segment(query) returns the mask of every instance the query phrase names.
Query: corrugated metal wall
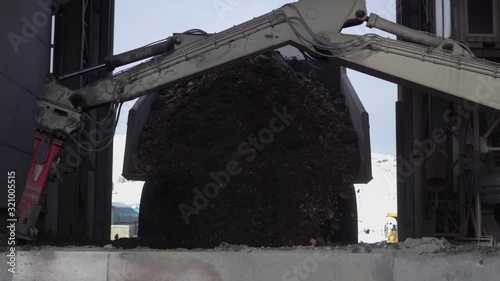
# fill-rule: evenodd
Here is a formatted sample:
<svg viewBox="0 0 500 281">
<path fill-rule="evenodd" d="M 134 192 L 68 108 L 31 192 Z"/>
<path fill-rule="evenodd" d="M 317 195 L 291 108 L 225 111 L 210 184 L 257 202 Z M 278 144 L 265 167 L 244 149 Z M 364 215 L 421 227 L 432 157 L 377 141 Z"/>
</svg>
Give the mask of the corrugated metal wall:
<svg viewBox="0 0 500 281">
<path fill-rule="evenodd" d="M 44 77 L 49 71 L 50 64 L 51 12 L 46 5 L 52 1 L 48 0 L 33 1 L 29 0 L 1 0 L 0 6 L 0 57 L 0 174 L 6 177 L 7 171 L 15 171 L 17 175 L 17 199 L 20 197 L 32 156 L 34 131 L 34 125 L 35 97 L 38 92 L 38 87 Z M 3 187 L 0 199 L 0 208 L 6 208 L 7 202 L 7 189 Z"/>
<path fill-rule="evenodd" d="M 22 0 L 1 0 L 0 5 L 0 91 L 0 174 L 7 176 L 7 171 L 15 171 L 17 175 L 17 199 L 20 199 L 32 157 L 34 130 L 35 97 L 38 93 L 38 88 L 45 76 L 50 70 L 52 14 L 55 14 L 55 30 L 54 71 L 57 76 L 101 63 L 105 57 L 111 55 L 113 47 L 114 0 Z M 42 233 L 42 238 L 53 237 L 63 239 L 93 239 L 100 240 L 109 239 L 111 214 L 111 184 L 112 146 L 102 152 L 83 155 L 81 163 L 65 176 L 62 184 L 49 184 L 46 208 L 42 209 L 38 227 Z M 77 88 L 107 76 L 107 72 L 99 72 L 66 81 L 68 87 Z M 4 230 L 7 202 L 7 188 L 3 188 L 0 198 L 0 235 Z M 108 107 L 90 110 L 87 114 L 98 120 L 107 114 Z M 84 132 L 95 130 L 95 125 L 88 124 Z"/>
</svg>

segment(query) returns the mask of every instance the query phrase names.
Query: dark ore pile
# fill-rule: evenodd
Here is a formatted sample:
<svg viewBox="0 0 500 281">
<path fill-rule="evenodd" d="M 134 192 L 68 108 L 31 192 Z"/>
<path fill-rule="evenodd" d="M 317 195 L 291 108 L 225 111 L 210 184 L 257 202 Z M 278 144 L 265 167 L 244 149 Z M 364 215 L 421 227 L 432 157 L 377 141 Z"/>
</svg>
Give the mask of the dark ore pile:
<svg viewBox="0 0 500 281">
<path fill-rule="evenodd" d="M 343 97 L 337 90 L 328 89 L 291 68 L 278 53 L 267 53 L 208 73 L 199 78 L 162 91 L 153 106 L 151 114 L 143 132 L 139 154 L 139 165 L 146 173 L 154 178 L 151 199 L 151 236 L 161 240 L 167 247 L 210 248 L 224 243 L 253 246 L 292 246 L 334 242 L 332 237 L 342 229 L 339 218 L 338 203 L 346 197 L 345 190 L 351 188 L 359 163 L 356 134 L 353 129 Z"/>
</svg>

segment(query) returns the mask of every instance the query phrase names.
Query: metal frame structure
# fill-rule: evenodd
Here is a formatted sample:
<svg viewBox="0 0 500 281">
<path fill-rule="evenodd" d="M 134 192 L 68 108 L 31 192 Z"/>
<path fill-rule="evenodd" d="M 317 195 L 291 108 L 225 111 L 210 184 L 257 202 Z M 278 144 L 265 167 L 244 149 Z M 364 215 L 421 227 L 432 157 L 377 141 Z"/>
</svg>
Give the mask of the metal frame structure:
<svg viewBox="0 0 500 281">
<path fill-rule="evenodd" d="M 48 215 L 45 219 L 44 234 L 50 237 L 55 237 L 59 239 L 100 240 L 108 240 L 110 235 L 111 211 L 112 176 L 112 145 L 99 152 L 85 153 L 72 144 L 66 149 L 67 153 L 63 155 L 61 164 L 67 166 L 67 173 L 61 183 L 52 183 L 47 194 Z M 113 54 L 114 0 L 81 0 L 79 1 L 66 1 L 63 6 L 55 6 L 55 25 L 54 72 L 57 76 L 103 62 L 103 58 Z M 107 71 L 100 71 L 64 81 L 64 85 L 71 88 L 80 88 L 108 75 Z M 102 120 L 108 114 L 108 106 L 86 111 L 86 114 L 95 120 Z M 100 130 L 97 124 L 88 121 L 81 135 L 82 139 L 88 138 L 94 130 Z M 70 150 L 74 156 L 78 154 L 83 156 L 78 161 L 79 165 L 71 165 L 64 160 L 71 159 Z M 113 132 L 104 132 L 105 138 Z"/>
<path fill-rule="evenodd" d="M 470 5 L 469 1 L 464 1 L 461 5 L 463 8 L 464 22 L 465 24 L 463 29 L 463 34 L 465 34 L 466 38 L 479 37 L 484 40 L 487 38 L 495 38 L 492 40 L 497 40 L 498 36 L 499 26 L 499 22 L 498 18 L 499 12 L 499 4 L 497 0 L 490 0 L 492 3 L 492 11 L 493 33 L 471 33 L 470 30 L 469 20 L 470 18 L 469 9 Z"/>
<path fill-rule="evenodd" d="M 471 49 L 477 56 L 486 58 L 492 60 L 498 61 L 500 54 L 500 22 L 499 18 L 500 14 L 500 0 L 492 0 L 493 6 L 492 14 L 493 14 L 494 34 L 470 34 L 468 31 L 468 14 L 467 10 L 468 4 L 468 0 L 451 0 L 451 9 L 454 18 L 460 20 L 455 20 L 452 29 L 452 36 L 460 41 L 467 42 Z"/>
<path fill-rule="evenodd" d="M 411 87 L 416 90 L 402 89 L 401 100 L 398 104 L 398 160 L 410 159 L 413 165 L 400 188 L 402 199 L 403 236 L 423 236 L 428 233 L 434 235 L 482 238 L 482 195 L 484 182 L 479 181 L 486 157 L 492 156 L 489 146 L 495 147 L 496 130 L 484 125 L 493 113 L 500 110 L 500 91 L 492 86 L 500 82 L 500 64 L 477 59 L 467 46 L 453 40 L 438 38 L 413 29 L 432 30 L 428 17 L 423 22 L 421 13 L 429 14 L 420 1 L 406 1 L 413 9 L 397 9 L 409 14 L 399 20 L 413 28 L 408 28 L 385 20 L 374 14 L 367 15 L 365 0 L 340 1 L 304 0 L 283 7 L 217 34 L 176 34 L 164 42 L 109 58 L 112 21 L 111 0 L 85 0 L 66 4 L 58 16 L 55 69 L 56 75 L 72 72 L 85 75 L 61 82 L 53 76 L 48 77 L 42 87 L 36 118 L 37 127 L 41 135 L 55 141 L 73 139 L 78 145 L 81 140 L 72 136 L 81 130 L 91 132 L 99 129 L 105 119 L 109 122 L 110 102 L 114 105 L 158 90 L 171 84 L 260 53 L 290 44 L 305 52 L 325 57 L 332 63 L 364 72 L 370 75 Z M 111 184 L 110 165 L 111 147 L 103 147 L 105 153 L 92 153 L 84 157 L 69 180 L 71 187 L 61 188 L 58 203 L 51 207 L 58 209 L 57 224 L 58 236 L 105 237 L 109 231 Z M 110 77 L 101 71 L 91 76 L 82 70 L 104 61 L 108 67 L 114 68 L 116 62 L 131 62 L 144 55 L 157 56 L 149 61 Z M 341 28 L 362 23 L 398 35 L 402 40 L 393 40 L 370 34 L 361 36 L 340 34 Z M 21 199 L 21 215 L 17 229 L 34 228 L 35 220 L 25 214 L 40 207 L 28 204 L 24 199 L 34 195 L 27 187 Z M 448 137 L 442 142 L 430 144 L 432 152 L 426 153 L 426 144 L 420 147 L 416 140 L 434 137 L 436 128 L 441 128 L 441 137 Z M 448 101 L 440 100 L 443 96 L 463 104 L 466 113 Z M 477 89 L 493 88 L 488 96 L 481 96 Z M 112 132 L 104 132 L 104 140 L 112 139 Z M 155 51 L 166 48 L 166 53 L 158 56 Z M 90 141 L 92 151 L 101 148 Z M 450 156 L 458 168 L 448 165 Z M 470 177 L 474 180 L 469 183 L 459 181 Z M 69 148 L 78 152 L 83 146 Z M 419 94 L 418 89 L 434 96 Z M 445 111 L 449 116 L 438 116 Z M 101 106 L 108 106 L 103 109 L 93 109 Z M 487 152 L 482 152 L 482 143 Z M 445 226 L 442 233 L 437 230 Z"/>
<path fill-rule="evenodd" d="M 500 202 L 500 174 L 497 168 L 500 163 L 497 152 L 498 140 L 498 112 L 490 111 L 463 100 L 454 103 L 400 86 L 397 106 L 397 154 L 399 163 L 406 161 L 414 151 L 420 149 L 416 143 L 432 139 L 432 135 L 438 130 L 446 133 L 445 142 L 433 143 L 434 151 L 427 158 L 423 165 L 413 166 L 413 173 L 407 177 L 400 177 L 398 188 L 399 235 L 402 240 L 409 237 L 439 236 L 456 239 L 496 240 L 500 241 L 500 221 L 494 216 Z M 398 16 L 398 22 L 408 27 L 432 33 L 436 32 L 435 27 L 436 17 L 427 17 L 435 13 L 433 7 L 425 5 L 419 0 L 398 0 L 398 11 L 402 11 Z M 452 1 L 452 7 L 461 7 L 461 9 L 452 9 L 452 23 L 459 23 L 452 27 L 452 39 L 463 39 L 466 26 L 463 7 L 467 6 L 464 0 Z M 441 189 L 433 189 L 428 180 L 429 175 L 440 169 L 444 183 Z M 483 45 L 478 45 L 474 40 L 470 42 L 472 51 L 477 55 L 485 54 L 494 55 L 494 48 L 485 51 Z M 442 153 L 442 161 L 436 161 L 436 152 Z M 498 61 L 499 57 L 487 56 L 494 61 Z M 492 46 L 499 43 L 498 36 Z M 399 169 L 398 174 L 405 172 Z"/>
</svg>

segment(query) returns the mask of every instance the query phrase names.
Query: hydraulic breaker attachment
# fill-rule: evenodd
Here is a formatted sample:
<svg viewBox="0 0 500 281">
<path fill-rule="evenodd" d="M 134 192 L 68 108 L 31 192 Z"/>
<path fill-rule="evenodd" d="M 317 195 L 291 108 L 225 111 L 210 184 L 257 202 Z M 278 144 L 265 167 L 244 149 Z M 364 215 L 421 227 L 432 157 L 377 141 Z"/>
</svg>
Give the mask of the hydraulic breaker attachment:
<svg viewBox="0 0 500 281">
<path fill-rule="evenodd" d="M 34 152 L 34 156 L 24 190 L 22 194 L 20 204 L 18 210 L 18 219 L 16 229 L 16 237 L 27 240 L 34 240 L 37 236 L 37 229 L 35 228 L 39 213 L 42 207 L 48 182 L 54 162 L 59 158 L 63 151 L 63 142 L 48 136 L 39 136 L 35 137 Z"/>
</svg>

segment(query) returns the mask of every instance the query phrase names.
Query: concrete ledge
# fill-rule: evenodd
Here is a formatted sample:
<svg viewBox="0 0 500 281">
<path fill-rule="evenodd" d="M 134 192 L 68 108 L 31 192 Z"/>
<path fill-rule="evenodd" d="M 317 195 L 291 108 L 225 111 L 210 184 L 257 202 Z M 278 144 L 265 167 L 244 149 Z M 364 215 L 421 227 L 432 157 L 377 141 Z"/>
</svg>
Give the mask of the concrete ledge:
<svg viewBox="0 0 500 281">
<path fill-rule="evenodd" d="M 249 280 L 363 280 L 388 280 L 392 277 L 392 258 L 390 253 L 382 254 L 357 254 L 341 252 L 302 250 L 268 251 L 263 250 L 253 250 L 242 252 L 137 252 L 111 253 L 109 264 L 109 280 L 115 281 L 122 280 L 209 280 L 213 281 L 232 280 L 244 281 Z"/>
<path fill-rule="evenodd" d="M 60 251 L 56 249 L 45 249 L 38 251 L 23 251 L 17 252 L 15 275 L 8 271 L 9 266 L 7 262 L 3 262 L 1 267 L 0 280 L 25 281 L 73 280 L 84 281 L 107 281 L 108 259 L 109 253 L 101 251 L 100 252 L 88 251 Z M 1 256 L 6 260 L 5 254 Z"/>
<path fill-rule="evenodd" d="M 39 250 L 19 251 L 17 257 L 16 274 L 8 273 L 5 261 L 1 266 L 0 280 L 28 281 L 79 280 L 115 281 L 130 280 L 154 280 L 227 281 L 231 280 L 244 281 L 250 280 L 289 281 L 316 280 L 341 281 L 345 280 L 382 281 L 430 281 L 453 280 L 458 281 L 479 280 L 497 280 L 500 275 L 500 254 L 495 248 L 491 251 L 482 249 L 463 252 L 450 252 L 428 253 L 420 251 L 401 249 L 372 248 L 360 245 L 343 248 L 321 248 L 273 249 L 233 248 L 214 250 L 186 251 L 163 251 L 143 249 L 122 251 L 118 250 L 105 250 L 101 248 L 43 248 Z M 0 253 L 5 257 L 6 253 Z"/>
<path fill-rule="evenodd" d="M 500 280 L 500 256 L 496 255 L 490 255 L 484 252 L 479 251 L 471 253 L 464 253 L 456 255 L 447 255 L 442 253 L 430 255 L 412 255 L 396 254 L 395 259 L 395 270 L 394 280 L 417 281 L 438 281 L 461 280 Z"/>
</svg>

